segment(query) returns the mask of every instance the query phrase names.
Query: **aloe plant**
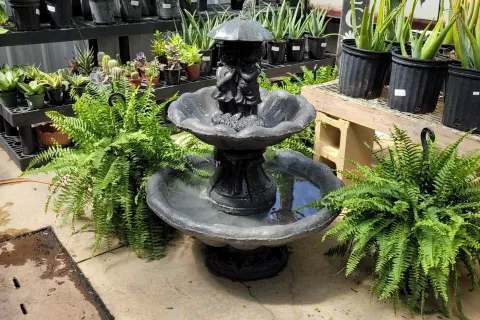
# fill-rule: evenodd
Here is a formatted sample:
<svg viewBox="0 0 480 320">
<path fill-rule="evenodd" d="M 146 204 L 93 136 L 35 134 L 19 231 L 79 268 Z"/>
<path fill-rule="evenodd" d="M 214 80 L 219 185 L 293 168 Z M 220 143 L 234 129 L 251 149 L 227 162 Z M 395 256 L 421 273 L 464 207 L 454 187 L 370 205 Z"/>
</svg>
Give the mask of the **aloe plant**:
<svg viewBox="0 0 480 320">
<path fill-rule="evenodd" d="M 208 33 L 216 26 L 217 26 L 220 20 L 217 16 L 210 16 L 207 11 L 204 15 L 197 17 L 189 12 L 185 11 L 186 18 L 188 22 L 187 33 L 188 31 L 188 38 L 189 44 L 194 44 L 201 50 L 208 50 L 213 47 L 215 41 L 209 37 L 208 38 Z M 182 16 L 182 25 L 184 21 Z"/>
<path fill-rule="evenodd" d="M 356 21 L 355 5 L 354 0 L 350 0 L 352 11 L 352 25 L 357 48 L 365 50 L 377 51 L 378 52 L 387 51 L 389 48 L 385 42 L 387 36 L 387 32 L 393 23 L 393 21 L 400 11 L 405 6 L 406 1 L 402 2 L 400 6 L 390 12 L 387 12 L 386 8 L 388 0 L 380 0 L 378 13 L 375 28 L 374 25 L 375 12 L 377 1 L 375 0 L 370 9 L 368 6 L 364 9 L 359 32 Z"/>
<path fill-rule="evenodd" d="M 307 30 L 309 34 L 313 37 L 322 37 L 325 33 L 326 28 L 330 19 L 329 19 L 325 21 L 327 13 L 329 8 L 327 7 L 328 8 L 320 9 L 314 9 L 309 13 L 309 17 L 307 17 L 308 22 L 307 26 Z"/>
<path fill-rule="evenodd" d="M 20 82 L 17 84 L 20 90 L 21 91 L 27 96 L 37 95 L 44 94 L 46 84 L 42 83 L 37 82 L 39 81 L 34 80 L 30 81 L 27 85 L 27 83 Z"/>
<path fill-rule="evenodd" d="M 462 18 L 458 17 L 457 22 L 456 28 L 454 28 L 454 35 L 455 49 L 456 53 L 460 60 L 463 68 L 467 68 L 480 70 L 480 36 L 477 31 L 476 37 L 472 32 L 466 21 Z"/>
<path fill-rule="evenodd" d="M 307 30 L 307 27 L 309 23 L 310 15 L 305 18 L 303 13 L 304 7 L 303 1 L 299 1 L 297 5 L 295 10 L 288 10 L 286 20 L 287 18 L 287 32 L 290 39 L 300 39 L 304 34 Z M 299 11 L 300 9 L 300 17 L 298 17 Z"/>
<path fill-rule="evenodd" d="M 273 37 L 275 42 L 279 42 L 283 41 L 287 32 L 288 22 L 288 15 L 290 10 L 290 6 L 288 1 L 284 1 L 278 10 L 274 10 L 271 6 L 267 7 L 267 11 L 266 16 L 269 17 L 270 22 L 267 29 L 269 30 Z"/>
</svg>

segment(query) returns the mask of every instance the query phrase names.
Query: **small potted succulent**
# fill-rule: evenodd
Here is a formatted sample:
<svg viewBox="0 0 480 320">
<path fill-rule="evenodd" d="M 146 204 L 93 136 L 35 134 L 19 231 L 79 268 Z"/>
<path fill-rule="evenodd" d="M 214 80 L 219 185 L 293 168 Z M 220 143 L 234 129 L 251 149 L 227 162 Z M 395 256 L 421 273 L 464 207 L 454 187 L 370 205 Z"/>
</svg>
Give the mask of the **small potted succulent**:
<svg viewBox="0 0 480 320">
<path fill-rule="evenodd" d="M 137 71 L 133 71 L 135 72 L 130 73 L 129 81 L 132 88 L 139 88 L 141 84 L 142 80 L 142 79 Z"/>
<path fill-rule="evenodd" d="M 422 33 L 418 36 L 413 33 L 410 28 L 410 51 L 405 45 L 405 37 L 402 33 L 402 38 L 400 44 L 401 48 L 401 52 L 392 52 L 392 65 L 387 103 L 390 108 L 401 111 L 412 113 L 418 113 L 422 114 L 432 112 L 436 109 L 437 102 L 447 73 L 449 61 L 445 59 L 438 59 L 437 54 L 442 43 L 447 34 L 454 24 L 456 19 L 457 14 L 454 14 L 444 27 L 444 20 L 440 18 L 433 30 L 425 42 L 424 40 L 430 25 L 425 28 Z M 410 14 L 406 25 L 411 25 L 413 18 L 413 14 Z"/>
<path fill-rule="evenodd" d="M 67 78 L 72 87 L 72 89 L 78 97 L 81 97 L 85 91 L 86 86 L 90 81 L 89 77 L 88 77 L 81 75 L 72 75 Z"/>
<path fill-rule="evenodd" d="M 136 71 L 137 71 L 134 64 L 130 61 L 129 60 L 126 64 L 121 67 L 122 70 L 125 77 L 130 78 L 132 73 Z"/>
<path fill-rule="evenodd" d="M 39 83 L 36 79 L 27 83 L 20 82 L 17 84 L 20 90 L 24 95 L 28 106 L 30 110 L 40 109 L 44 107 L 45 103 L 45 91 L 46 83 Z"/>
<path fill-rule="evenodd" d="M 185 72 L 187 80 L 192 81 L 198 81 L 200 74 L 200 63 L 202 58 L 202 54 L 200 52 L 199 48 L 194 45 L 185 45 L 182 49 L 181 58 L 181 62 L 185 64 Z"/>
<path fill-rule="evenodd" d="M 152 83 L 152 88 L 157 88 L 159 83 L 160 67 L 160 66 L 157 61 L 152 63 L 150 63 L 145 66 L 145 75 L 148 83 Z"/>
<path fill-rule="evenodd" d="M 168 63 L 167 62 L 165 51 L 167 40 L 164 34 L 160 32 L 157 30 L 154 35 L 154 39 L 151 42 L 152 53 L 155 57 L 159 63 L 164 64 Z"/>
<path fill-rule="evenodd" d="M 325 21 L 328 10 L 328 8 L 321 9 L 313 9 L 309 14 L 308 22 L 307 27 L 308 37 L 307 35 L 308 51 L 309 57 L 312 59 L 322 59 L 324 58 L 327 45 L 327 35 L 325 35 L 325 31 L 327 26 L 330 19 Z"/>
<path fill-rule="evenodd" d="M 104 25 L 111 24 L 115 22 L 114 18 L 115 8 L 115 0 L 89 0 L 91 10 L 93 18 L 94 24 Z M 63 2 L 72 2 L 70 1 L 60 0 Z"/>
<path fill-rule="evenodd" d="M 166 82 L 170 85 L 174 85 L 179 84 L 180 80 L 181 72 L 182 68 L 181 67 L 181 52 L 183 44 L 182 37 L 178 33 L 174 33 L 174 34 L 170 36 L 169 40 L 166 46 L 167 66 L 165 69 Z"/>
<path fill-rule="evenodd" d="M 375 4 L 370 8 L 367 6 L 364 10 L 362 19 L 361 28 L 357 29 L 354 0 L 351 0 L 352 14 L 352 22 L 354 39 L 344 39 L 342 42 L 342 49 L 340 75 L 339 85 L 340 93 L 352 97 L 367 99 L 375 99 L 381 96 L 383 89 L 385 79 L 391 59 L 391 54 L 385 40 L 386 40 L 387 33 L 400 9 L 405 5 L 405 1 L 397 8 L 387 14 L 385 9 L 387 0 L 380 0 L 380 8 L 376 25 L 372 25 L 376 9 Z"/>
<path fill-rule="evenodd" d="M 268 25 L 268 29 L 271 33 L 274 39 L 274 40 L 267 43 L 267 59 L 269 64 L 280 64 L 284 63 L 287 44 L 285 37 L 288 29 L 287 27 L 288 17 L 290 9 L 289 1 L 283 1 L 282 5 L 278 10 L 274 10 L 271 6 L 267 7 L 267 17 L 271 17 Z"/>
<path fill-rule="evenodd" d="M 134 60 L 134 64 L 141 77 L 141 78 L 145 78 L 145 67 L 147 63 L 147 59 L 144 53 L 145 52 L 140 52 L 136 54 L 136 58 Z"/>
<path fill-rule="evenodd" d="M 293 62 L 298 62 L 302 61 L 304 57 L 305 47 L 305 40 L 304 35 L 307 29 L 309 23 L 310 15 L 305 18 L 303 14 L 304 8 L 303 1 L 298 3 L 295 10 L 288 10 L 287 19 L 287 31 L 288 35 L 287 46 L 287 60 Z"/>
<path fill-rule="evenodd" d="M 17 104 L 17 84 L 20 80 L 19 75 L 16 71 L 12 70 L 5 70 L 4 72 L 0 71 L 0 105 L 1 105 L 7 108 L 15 107 Z"/>
<path fill-rule="evenodd" d="M 42 73 L 40 76 L 40 83 L 45 83 L 48 87 L 47 93 L 50 103 L 60 105 L 64 102 L 66 88 L 68 87 L 68 82 L 64 80 L 62 76 L 58 73 Z"/>
<path fill-rule="evenodd" d="M 121 17 L 122 21 L 129 22 L 136 22 L 141 20 L 142 16 L 142 7 L 140 3 L 140 1 L 124 0 L 120 0 L 121 6 Z"/>
</svg>

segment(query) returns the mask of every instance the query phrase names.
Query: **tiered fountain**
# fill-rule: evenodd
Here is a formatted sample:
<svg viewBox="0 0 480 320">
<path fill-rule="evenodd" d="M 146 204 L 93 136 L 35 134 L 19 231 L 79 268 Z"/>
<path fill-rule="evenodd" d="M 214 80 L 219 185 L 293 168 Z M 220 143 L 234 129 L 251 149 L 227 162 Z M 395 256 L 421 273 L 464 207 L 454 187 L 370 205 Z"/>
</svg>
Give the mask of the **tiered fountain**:
<svg viewBox="0 0 480 320">
<path fill-rule="evenodd" d="M 181 172 L 171 169 L 162 169 L 150 178 L 147 188 L 147 200 L 150 207 L 159 217 L 172 226 L 199 239 L 206 244 L 206 262 L 210 270 L 216 274 L 239 280 L 254 280 L 274 276 L 284 268 L 289 257 L 286 244 L 320 230 L 329 225 L 338 214 L 325 208 L 318 211 L 304 206 L 310 202 L 321 199 L 322 195 L 341 187 L 342 183 L 325 165 L 315 162 L 298 153 L 289 151 L 279 151 L 273 156 L 274 160 L 266 162 L 264 156 L 266 149 L 305 129 L 315 119 L 315 109 L 301 96 L 296 96 L 280 90 L 270 92 L 259 88 L 258 77 L 261 72 L 259 65 L 262 56 L 263 42 L 274 39 L 269 32 L 254 21 L 242 16 L 226 22 L 211 31 L 208 35 L 221 43 L 221 59 L 217 71 L 217 83 L 215 88 L 204 88 L 194 93 L 186 93 L 170 105 L 168 116 L 180 128 L 190 132 L 203 141 L 214 146 L 215 150 L 213 157 L 190 159 L 195 167 L 212 173 L 211 178 L 203 178 L 192 172 Z"/>
</svg>

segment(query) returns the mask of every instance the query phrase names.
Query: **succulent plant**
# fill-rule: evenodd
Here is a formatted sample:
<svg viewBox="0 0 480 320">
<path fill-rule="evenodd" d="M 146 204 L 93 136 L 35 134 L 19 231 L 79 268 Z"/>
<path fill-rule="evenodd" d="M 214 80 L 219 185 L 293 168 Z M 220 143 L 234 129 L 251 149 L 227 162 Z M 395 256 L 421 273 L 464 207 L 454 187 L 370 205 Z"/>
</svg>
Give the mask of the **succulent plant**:
<svg viewBox="0 0 480 320">
<path fill-rule="evenodd" d="M 111 74 L 112 78 L 116 81 L 119 81 L 123 73 L 123 70 L 119 67 L 113 67 L 111 70 Z"/>
<path fill-rule="evenodd" d="M 142 67 L 147 63 L 147 59 L 144 53 L 145 52 L 138 52 L 136 56 L 135 61 L 138 67 Z"/>
<path fill-rule="evenodd" d="M 105 55 L 102 60 L 102 70 L 107 73 L 108 73 L 108 64 L 111 59 L 112 58 L 108 55 Z"/>
<path fill-rule="evenodd" d="M 118 61 L 113 59 L 112 59 L 108 62 L 107 66 L 109 75 L 110 74 L 111 74 L 113 68 L 115 68 L 119 66 Z"/>
<path fill-rule="evenodd" d="M 100 66 L 101 62 L 102 64 L 103 58 L 105 55 L 105 53 L 103 52 L 98 52 L 97 55 L 97 61 Z"/>
<path fill-rule="evenodd" d="M 132 72 L 131 75 L 131 79 L 134 80 L 138 80 L 139 78 L 139 74 L 136 70 L 135 72 Z"/>
</svg>

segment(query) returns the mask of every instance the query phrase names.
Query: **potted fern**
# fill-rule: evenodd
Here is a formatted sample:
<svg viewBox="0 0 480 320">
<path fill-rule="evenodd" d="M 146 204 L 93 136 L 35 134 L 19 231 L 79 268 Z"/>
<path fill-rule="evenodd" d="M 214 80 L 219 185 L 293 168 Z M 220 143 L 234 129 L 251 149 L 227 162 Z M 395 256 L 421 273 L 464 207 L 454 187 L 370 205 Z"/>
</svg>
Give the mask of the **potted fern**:
<svg viewBox="0 0 480 320">
<path fill-rule="evenodd" d="M 181 62 L 185 64 L 185 71 L 186 77 L 188 81 L 198 81 L 200 74 L 200 63 L 202 58 L 202 54 L 201 54 L 199 49 L 194 45 L 184 45 L 182 49 L 181 58 Z"/>
<path fill-rule="evenodd" d="M 444 27 L 443 14 L 440 14 L 440 18 L 428 38 L 424 41 L 427 30 L 428 31 L 430 24 L 426 27 L 420 35 L 414 34 L 409 26 L 410 34 L 410 51 L 405 45 L 405 33 L 402 33 L 402 38 L 400 44 L 401 48 L 401 52 L 392 52 L 392 66 L 389 87 L 388 99 L 387 103 L 390 108 L 401 111 L 412 113 L 429 113 L 435 110 L 440 92 L 442 88 L 447 71 L 449 61 L 444 59 L 438 59 L 437 54 L 440 47 L 449 30 L 453 27 L 456 17 L 455 13 Z M 413 19 L 413 13 L 408 18 L 407 25 L 411 26 Z M 415 0 L 412 9 L 413 11 L 417 0 Z"/>
<path fill-rule="evenodd" d="M 475 130 L 479 133 L 480 127 L 480 110 L 477 109 L 480 104 L 480 28 L 475 24 L 473 19 L 469 24 L 463 16 L 458 18 L 454 30 L 455 51 L 461 62 L 461 65 L 449 64 L 448 73 L 446 80 L 446 87 L 444 109 L 442 122 L 444 125 L 464 131 Z M 480 9 L 480 0 L 478 0 L 474 14 L 478 17 Z"/>
<path fill-rule="evenodd" d="M 396 9 L 390 12 L 386 12 L 386 2 L 389 0 L 380 0 L 375 28 L 373 23 L 374 19 L 377 1 L 375 0 L 370 9 L 368 6 L 364 9 L 360 29 L 357 28 L 354 0 L 351 0 L 353 33 L 355 39 L 344 39 L 342 42 L 342 49 L 339 86 L 341 93 L 352 97 L 368 99 L 374 99 L 380 97 L 382 92 L 385 78 L 391 58 L 388 45 L 385 42 L 388 30 L 392 24 L 394 19 L 398 13 L 400 8 L 404 6 L 405 1 Z"/>
<path fill-rule="evenodd" d="M 458 156 L 458 147 L 465 136 L 443 149 L 436 143 L 427 140 L 426 136 L 435 137 L 429 129 L 422 130 L 422 146 L 413 143 L 403 131 L 396 128 L 392 135 L 395 144 L 384 158 L 378 158 L 379 164 L 373 169 L 358 164 L 356 173 L 346 172 L 346 177 L 356 183 L 331 193 L 324 198 L 323 202 L 315 204 L 344 212 L 346 217 L 324 235 L 324 239 L 335 235 L 340 244 L 330 249 L 326 254 L 349 254 L 345 274 L 350 275 L 358 266 L 361 260 L 373 256 L 374 260 L 372 294 L 382 300 L 391 299 L 395 308 L 401 303 L 400 296 L 404 295 L 411 313 L 426 314 L 425 305 L 427 298 L 433 296 L 441 306 L 447 317 L 451 317 L 453 301 L 461 319 L 467 319 L 462 310 L 460 275 L 466 270 L 470 275 L 473 288 L 480 289 L 479 258 L 480 221 L 478 217 L 480 198 L 479 178 L 480 156 L 477 152 Z"/>
<path fill-rule="evenodd" d="M 44 107 L 45 103 L 44 104 L 45 92 L 45 83 L 39 83 L 36 79 L 27 83 L 20 82 L 17 84 L 21 92 L 23 92 L 28 106 L 30 110 L 40 109 Z"/>
<path fill-rule="evenodd" d="M 48 88 L 47 93 L 50 103 L 58 105 L 62 104 L 65 98 L 65 91 L 68 86 L 68 82 L 64 80 L 62 76 L 58 73 L 41 73 L 39 78 L 39 82 L 45 84 Z"/>
<path fill-rule="evenodd" d="M 166 80 L 167 84 L 172 85 L 179 84 L 180 80 L 181 72 L 182 68 L 180 63 L 181 59 L 181 51 L 183 44 L 182 37 L 177 33 L 173 33 L 175 34 L 171 35 L 166 46 L 167 66 L 164 71 L 165 71 Z"/>
<path fill-rule="evenodd" d="M 312 59 L 323 59 L 325 55 L 325 51 L 327 46 L 327 35 L 325 35 L 325 31 L 327 26 L 330 19 L 325 21 L 328 10 L 328 8 L 320 9 L 317 8 L 312 10 L 309 14 L 307 28 L 308 35 L 307 36 L 308 49 L 309 57 Z"/>
<path fill-rule="evenodd" d="M 269 64 L 281 64 L 284 62 L 285 58 L 287 42 L 285 38 L 287 31 L 287 25 L 290 8 L 288 1 L 283 1 L 282 5 L 276 11 L 270 6 L 267 7 L 266 18 L 270 17 L 267 29 L 272 35 L 274 39 L 273 41 L 267 43 L 267 59 Z"/>
<path fill-rule="evenodd" d="M 75 75 L 71 75 L 67 78 L 72 87 L 72 89 L 78 97 L 81 97 L 85 91 L 86 86 L 90 81 L 89 77 L 83 76 L 84 75 L 73 74 Z"/>
<path fill-rule="evenodd" d="M 7 108 L 16 107 L 17 103 L 17 84 L 20 79 L 19 73 L 13 70 L 8 69 L 0 72 L 0 105 Z"/>
<path fill-rule="evenodd" d="M 299 2 L 297 5 L 295 10 L 288 10 L 287 19 L 287 31 L 288 35 L 287 46 L 287 60 L 293 62 L 299 62 L 303 60 L 305 51 L 305 40 L 304 35 L 306 31 L 309 24 L 309 20 L 311 16 L 304 17 L 304 7 L 303 2 Z M 300 11 L 300 17 L 298 16 Z"/>
</svg>

